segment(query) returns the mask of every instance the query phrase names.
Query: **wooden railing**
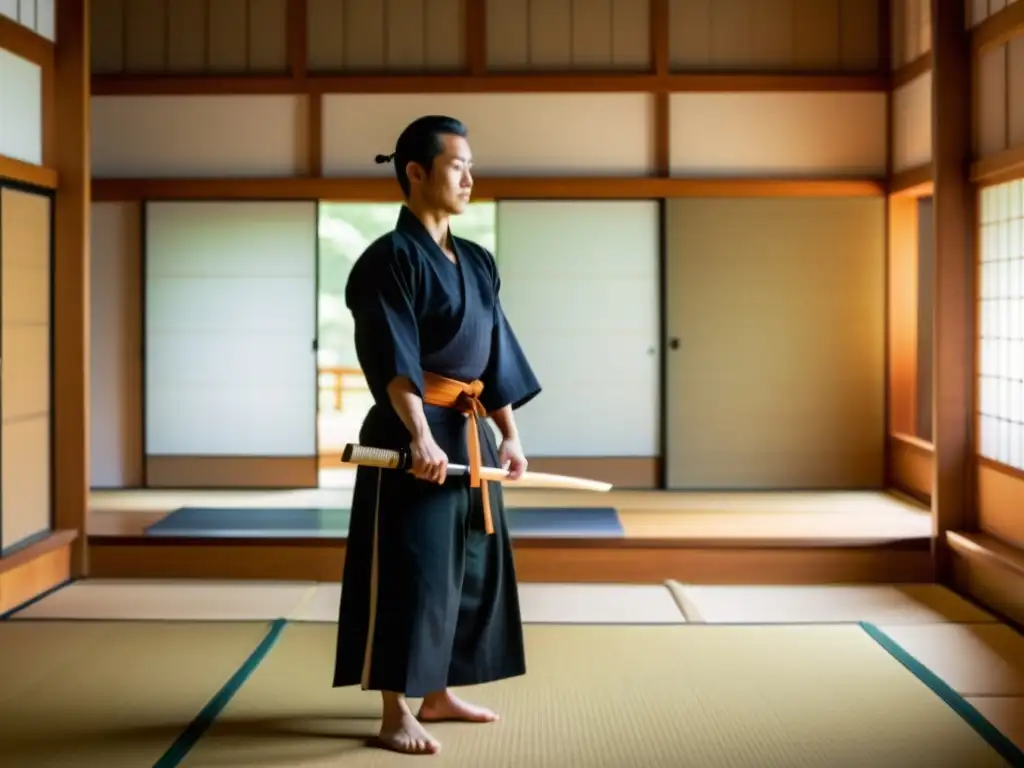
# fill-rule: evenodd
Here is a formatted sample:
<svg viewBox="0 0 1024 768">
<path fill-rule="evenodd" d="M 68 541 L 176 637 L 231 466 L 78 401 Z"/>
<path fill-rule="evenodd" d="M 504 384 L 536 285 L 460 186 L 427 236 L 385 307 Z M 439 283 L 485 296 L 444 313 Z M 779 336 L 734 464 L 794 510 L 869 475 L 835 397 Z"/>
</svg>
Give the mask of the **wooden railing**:
<svg viewBox="0 0 1024 768">
<path fill-rule="evenodd" d="M 321 394 L 330 393 L 334 411 L 343 411 L 345 393 L 353 391 L 365 391 L 367 387 L 361 369 L 341 366 L 323 366 L 318 368 L 318 389 Z M 358 379 L 358 382 L 353 382 L 352 379 Z"/>
</svg>

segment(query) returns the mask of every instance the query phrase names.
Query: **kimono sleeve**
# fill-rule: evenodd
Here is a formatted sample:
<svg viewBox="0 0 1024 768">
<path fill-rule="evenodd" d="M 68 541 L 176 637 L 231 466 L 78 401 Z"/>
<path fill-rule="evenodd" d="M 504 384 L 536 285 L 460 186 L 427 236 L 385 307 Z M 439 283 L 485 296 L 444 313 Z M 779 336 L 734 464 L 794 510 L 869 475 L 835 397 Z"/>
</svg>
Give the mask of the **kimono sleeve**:
<svg viewBox="0 0 1024 768">
<path fill-rule="evenodd" d="M 493 274 L 494 294 L 494 320 L 490 358 L 481 380 L 484 385 L 480 400 L 489 414 L 508 406 L 517 409 L 530 401 L 540 393 L 541 387 L 501 305 L 500 298 L 500 277 L 495 266 Z"/>
<path fill-rule="evenodd" d="M 394 378 L 404 376 L 410 380 L 417 394 L 422 398 L 424 386 L 420 354 L 420 341 L 415 299 L 417 279 L 414 266 L 400 253 L 389 248 L 370 259 L 358 274 L 354 271 L 347 287 L 347 302 L 354 318 L 356 349 L 360 364 L 370 389 L 378 403 L 387 401 L 387 387 Z"/>
</svg>

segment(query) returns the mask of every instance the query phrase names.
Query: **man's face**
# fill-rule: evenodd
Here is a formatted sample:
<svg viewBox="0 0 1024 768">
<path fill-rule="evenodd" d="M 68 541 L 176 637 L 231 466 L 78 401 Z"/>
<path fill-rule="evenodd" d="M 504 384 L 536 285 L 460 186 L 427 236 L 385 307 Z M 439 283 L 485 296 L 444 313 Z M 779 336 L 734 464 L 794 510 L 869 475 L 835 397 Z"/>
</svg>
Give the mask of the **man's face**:
<svg viewBox="0 0 1024 768">
<path fill-rule="evenodd" d="M 472 156 L 468 141 L 462 137 L 451 135 L 442 136 L 444 148 L 435 158 L 430 176 L 426 178 L 423 191 L 425 199 L 429 204 L 451 215 L 461 214 L 469 203 L 473 181 L 471 173 L 472 165 Z"/>
</svg>

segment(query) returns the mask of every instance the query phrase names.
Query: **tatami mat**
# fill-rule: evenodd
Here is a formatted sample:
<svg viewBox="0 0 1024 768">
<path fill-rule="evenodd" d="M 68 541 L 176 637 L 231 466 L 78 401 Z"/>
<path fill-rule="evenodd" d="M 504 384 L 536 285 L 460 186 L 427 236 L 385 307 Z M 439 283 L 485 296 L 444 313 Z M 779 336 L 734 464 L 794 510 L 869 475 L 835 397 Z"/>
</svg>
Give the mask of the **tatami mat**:
<svg viewBox="0 0 1024 768">
<path fill-rule="evenodd" d="M 272 620 L 278 618 L 312 622 L 337 622 L 342 585 L 335 583 L 301 583 L 114 581 L 96 580 L 72 584 L 15 613 L 13 619 L 165 620 L 173 621 L 248 620 Z M 669 589 L 661 585 L 561 584 L 521 583 L 520 590 L 522 619 L 526 623 L 681 623 L 685 621 Z"/>
<path fill-rule="evenodd" d="M 961 717 L 856 625 L 806 626 L 595 626 L 535 625 L 526 627 L 529 675 L 461 693 L 502 713 L 502 721 L 488 725 L 442 724 L 431 727 L 444 746 L 431 765 L 501 768 L 676 768 L 684 765 L 705 768 L 816 768 L 827 765 L 950 768 L 1004 766 L 1004 761 Z M 325 624 L 288 625 L 269 654 L 182 763 L 196 768 L 232 765 L 260 766 L 377 768 L 409 764 L 410 758 L 365 746 L 378 727 L 379 697 L 355 688 L 331 689 L 334 629 Z"/>
<path fill-rule="evenodd" d="M 87 619 L 102 620 L 239 621 L 271 620 L 291 617 L 314 585 L 310 583 L 250 582 L 88 580 L 71 584 L 16 612 L 12 619 Z"/>
<path fill-rule="evenodd" d="M 147 623 L 70 621 L 0 621 L 0 765 L 51 768 L 136 768 L 153 765 L 266 636 L 268 623 Z"/>
<path fill-rule="evenodd" d="M 994 622 L 994 618 L 944 587 L 926 584 L 916 585 L 730 586 L 699 586 L 668 582 L 690 622 L 723 623 L 760 623 L 849 622 L 866 621 L 879 624 L 927 624 L 947 622 Z"/>
<path fill-rule="evenodd" d="M 987 697 L 967 697 L 967 701 L 998 729 L 1024 750 L 1024 697 L 1011 697 L 989 696 Z"/>
<path fill-rule="evenodd" d="M 963 696 L 1024 696 L 1024 637 L 1011 628 L 1001 624 L 964 624 L 882 626 L 883 630 L 955 690 Z"/>
<path fill-rule="evenodd" d="M 567 584 L 521 583 L 519 587 L 521 613 L 524 623 L 601 624 L 633 624 L 684 623 L 685 619 L 668 589 L 661 585 Z"/>
<path fill-rule="evenodd" d="M 338 622 L 342 585 L 339 583 L 321 583 L 315 585 L 311 593 L 303 602 L 294 615 L 294 620 L 305 622 Z"/>
</svg>

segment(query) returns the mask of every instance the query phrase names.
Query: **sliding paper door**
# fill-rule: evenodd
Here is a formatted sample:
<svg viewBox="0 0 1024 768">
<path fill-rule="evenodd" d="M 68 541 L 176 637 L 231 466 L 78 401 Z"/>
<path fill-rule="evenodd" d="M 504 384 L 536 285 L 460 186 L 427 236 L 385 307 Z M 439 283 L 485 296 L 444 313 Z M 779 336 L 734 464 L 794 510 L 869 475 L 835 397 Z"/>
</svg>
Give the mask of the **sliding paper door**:
<svg viewBox="0 0 1024 768">
<path fill-rule="evenodd" d="M 598 477 L 622 486 L 651 487 L 657 482 L 660 447 L 659 204 L 653 201 L 505 201 L 498 203 L 496 256 L 502 279 L 501 302 L 541 382 L 543 393 L 516 415 L 526 448 L 535 468 Z"/>
<path fill-rule="evenodd" d="M 317 209 L 314 202 L 171 202 L 147 204 L 145 215 L 145 320 L 144 419 L 147 484 L 152 487 L 311 487 L 317 484 L 316 412 L 316 285 Z"/>
<path fill-rule="evenodd" d="M 0 346 L 2 357 L 2 395 L 0 401 L 2 416 L 2 444 L 0 448 L 0 468 L 2 483 L 0 550 L 9 551 L 51 530 L 51 244 L 51 201 L 47 196 L 4 188 L 0 193 L 0 280 L 2 284 L 2 340 Z"/>
</svg>

